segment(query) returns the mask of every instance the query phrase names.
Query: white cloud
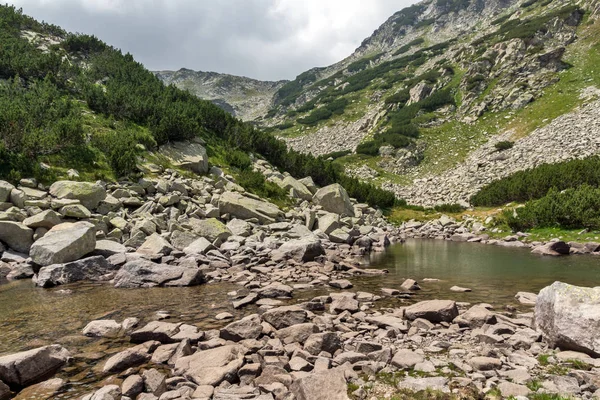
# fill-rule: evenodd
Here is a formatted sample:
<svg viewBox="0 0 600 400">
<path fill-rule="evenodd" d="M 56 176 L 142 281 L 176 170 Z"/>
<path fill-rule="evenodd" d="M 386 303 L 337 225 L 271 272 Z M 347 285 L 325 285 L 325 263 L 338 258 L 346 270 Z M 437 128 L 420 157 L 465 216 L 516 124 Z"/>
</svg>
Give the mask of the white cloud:
<svg viewBox="0 0 600 400">
<path fill-rule="evenodd" d="M 183 67 L 199 70 L 211 70 L 266 79 L 290 79 L 311 67 L 330 65 L 350 55 L 354 49 L 393 13 L 415 2 L 414 0 L 152 0 L 8 0 L 32 16 L 59 25 L 70 31 L 94 34 L 114 46 L 130 52 L 150 69 L 177 69 Z"/>
</svg>

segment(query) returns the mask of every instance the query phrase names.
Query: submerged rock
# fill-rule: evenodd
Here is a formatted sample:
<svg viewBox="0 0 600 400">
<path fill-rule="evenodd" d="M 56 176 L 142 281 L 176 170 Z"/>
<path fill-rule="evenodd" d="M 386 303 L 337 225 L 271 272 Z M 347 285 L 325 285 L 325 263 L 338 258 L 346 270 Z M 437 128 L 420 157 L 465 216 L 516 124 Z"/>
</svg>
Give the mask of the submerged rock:
<svg viewBox="0 0 600 400">
<path fill-rule="evenodd" d="M 115 277 L 115 287 L 120 288 L 125 288 L 167 286 L 193 286 L 198 285 L 204 282 L 204 276 L 201 270 L 194 268 L 188 268 L 164 264 L 159 264 L 143 259 L 139 259 L 127 263 L 120 269 Z"/>
</svg>

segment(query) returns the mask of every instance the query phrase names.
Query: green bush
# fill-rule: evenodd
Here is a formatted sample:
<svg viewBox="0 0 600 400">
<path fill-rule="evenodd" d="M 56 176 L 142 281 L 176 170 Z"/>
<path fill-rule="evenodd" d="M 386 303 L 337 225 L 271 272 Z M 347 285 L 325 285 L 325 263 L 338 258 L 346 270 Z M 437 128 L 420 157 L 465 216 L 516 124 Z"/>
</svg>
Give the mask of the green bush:
<svg viewBox="0 0 600 400">
<path fill-rule="evenodd" d="M 337 151 L 333 152 L 323 155 L 319 156 L 326 160 L 330 158 L 334 159 L 334 160 L 342 157 L 352 153 L 352 151 L 350 150 L 344 150 L 340 151 Z"/>
<path fill-rule="evenodd" d="M 379 153 L 379 148 L 384 144 L 380 141 L 376 140 L 370 140 L 372 141 L 367 141 L 362 143 L 357 146 L 356 151 L 357 154 L 362 154 L 372 156 L 377 156 Z"/>
<path fill-rule="evenodd" d="M 496 143 L 494 146 L 496 150 L 500 152 L 503 151 L 510 149 L 514 147 L 514 142 L 510 141 L 503 141 Z"/>
<path fill-rule="evenodd" d="M 459 213 L 464 212 L 465 208 L 459 204 L 443 204 L 439 205 L 435 205 L 434 210 L 438 212 L 451 213 Z"/>
<path fill-rule="evenodd" d="M 586 228 L 592 230 L 600 230 L 600 189 L 585 184 L 577 188 L 561 191 L 551 188 L 548 194 L 540 199 L 529 202 L 523 207 L 508 211 L 504 214 L 508 224 L 514 231 L 522 231 L 534 228 L 544 228 L 557 227 L 567 229 L 575 229 Z"/>
<path fill-rule="evenodd" d="M 386 98 L 385 100 L 385 104 L 400 104 L 404 105 L 410 98 L 410 95 L 407 89 L 402 91 L 397 93 Z"/>
<path fill-rule="evenodd" d="M 399 55 L 405 53 L 411 49 L 413 47 L 422 44 L 425 40 L 422 38 L 418 38 L 400 47 L 394 54 L 394 56 Z"/>
<path fill-rule="evenodd" d="M 298 119 L 297 121 L 302 124 L 311 126 L 315 125 L 320 121 L 329 119 L 333 115 L 339 115 L 343 113 L 345 108 L 349 102 L 346 98 L 342 98 L 334 100 L 330 103 L 319 108 L 315 110 L 305 118 Z"/>
<path fill-rule="evenodd" d="M 252 161 L 248 154 L 242 151 L 235 149 L 227 149 L 225 152 L 225 161 L 231 166 L 242 170 L 249 169 L 252 165 Z"/>
<path fill-rule="evenodd" d="M 554 164 L 544 164 L 532 169 L 517 172 L 509 176 L 491 183 L 484 187 L 471 198 L 471 203 L 476 206 L 497 206 L 513 202 L 523 202 L 544 197 L 551 188 L 562 190 L 578 187 L 585 184 L 596 187 L 600 186 L 600 158 L 595 156 L 580 160 L 575 160 Z"/>
<path fill-rule="evenodd" d="M 287 106 L 294 103 L 302 91 L 305 86 L 315 82 L 317 78 L 316 73 L 312 70 L 303 73 L 296 77 L 296 79 L 292 81 L 287 83 L 279 89 L 276 93 L 274 98 L 275 104 L 280 105 Z"/>
<path fill-rule="evenodd" d="M 262 173 L 249 169 L 239 170 L 237 177 L 237 183 L 246 190 L 261 197 L 276 200 L 286 200 L 288 192 L 275 184 L 267 181 Z"/>
</svg>

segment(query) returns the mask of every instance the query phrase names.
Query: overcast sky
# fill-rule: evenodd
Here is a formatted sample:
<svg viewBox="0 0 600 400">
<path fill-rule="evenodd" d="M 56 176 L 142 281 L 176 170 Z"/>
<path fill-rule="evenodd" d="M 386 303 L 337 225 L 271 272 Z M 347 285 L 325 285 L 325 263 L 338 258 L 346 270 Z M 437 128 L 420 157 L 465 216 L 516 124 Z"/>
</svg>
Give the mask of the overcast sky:
<svg viewBox="0 0 600 400">
<path fill-rule="evenodd" d="M 369 35 L 395 12 L 415 2 L 415 0 L 2 0 L 23 8 L 25 13 L 39 19 L 59 25 L 69 31 L 94 34 L 109 44 L 131 53 L 149 69 L 156 70 L 187 68 L 195 70 L 223 72 L 266 80 L 290 79 L 312 67 L 330 65 L 348 56 Z"/>
</svg>

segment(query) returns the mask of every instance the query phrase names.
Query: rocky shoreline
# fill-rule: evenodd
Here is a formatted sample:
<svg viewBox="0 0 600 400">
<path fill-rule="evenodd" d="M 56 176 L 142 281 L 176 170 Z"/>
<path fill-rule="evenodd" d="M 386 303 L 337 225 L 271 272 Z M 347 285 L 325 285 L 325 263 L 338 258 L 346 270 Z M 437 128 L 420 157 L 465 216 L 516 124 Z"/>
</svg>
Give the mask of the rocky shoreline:
<svg viewBox="0 0 600 400">
<path fill-rule="evenodd" d="M 484 244 L 512 248 L 520 248 L 531 249 L 531 253 L 548 256 L 589 255 L 600 256 L 600 243 L 594 242 L 577 242 L 573 241 L 565 242 L 557 238 L 546 242 L 530 241 L 527 233 L 518 232 L 514 234 L 508 234 L 501 239 L 491 238 L 487 231 L 496 229 L 485 226 L 487 222 L 492 222 L 490 217 L 488 221 L 480 221 L 474 218 L 467 217 L 460 221 L 442 214 L 440 218 L 428 221 L 418 221 L 412 220 L 404 223 L 398 228 L 400 236 L 404 239 L 431 239 Z"/>
<path fill-rule="evenodd" d="M 580 288 L 557 282 L 538 294 L 519 293 L 519 301 L 535 308 L 533 312 L 495 310 L 488 304 L 471 305 L 450 300 L 430 300 L 391 308 L 377 306 L 383 296 L 400 297 L 404 289 L 383 289 L 380 294 L 335 290 L 330 294 L 292 305 L 262 304 L 257 311 L 235 321 L 229 314 L 215 315 L 223 321 L 223 328 L 203 331 L 192 324 L 157 319 L 141 325 L 136 317 L 119 321 L 104 319 L 90 322 L 80 334 L 99 340 L 127 340 L 132 344 L 117 352 L 109 351 L 92 363 L 90 373 L 96 377 L 98 390 L 78 398 L 87 400 L 250 399 L 342 400 L 355 399 L 421 398 L 524 399 L 541 394 L 560 396 L 539 398 L 599 398 L 600 389 L 600 344 L 596 338 L 600 322 L 593 309 L 599 307 L 600 289 Z M 65 390 L 68 382 L 60 378 L 44 380 L 79 356 L 76 350 L 53 345 L 0 358 L 0 399 L 12 398 L 9 390 L 28 385 L 16 398 L 71 398 Z"/>
</svg>

